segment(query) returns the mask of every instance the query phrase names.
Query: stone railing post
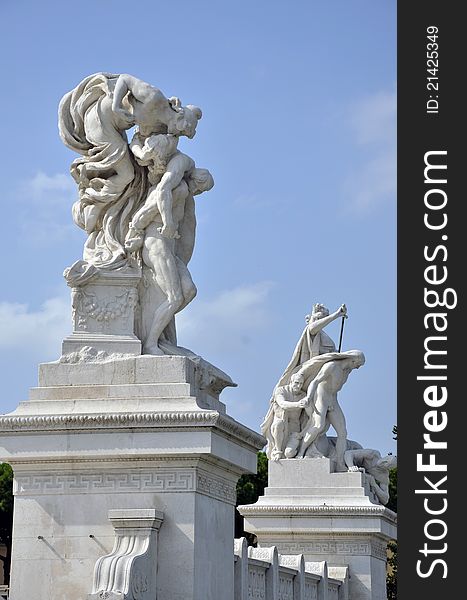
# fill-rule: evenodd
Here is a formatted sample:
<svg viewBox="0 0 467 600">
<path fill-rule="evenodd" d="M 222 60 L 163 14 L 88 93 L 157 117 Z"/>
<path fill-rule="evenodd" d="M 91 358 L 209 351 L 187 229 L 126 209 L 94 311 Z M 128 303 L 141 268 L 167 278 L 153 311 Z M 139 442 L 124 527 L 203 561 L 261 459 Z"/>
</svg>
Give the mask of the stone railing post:
<svg viewBox="0 0 467 600">
<path fill-rule="evenodd" d="M 271 546 L 273 547 L 259 548 L 248 547 L 248 557 L 251 558 L 264 561 L 270 565 L 266 573 L 266 600 L 279 600 L 279 569 L 278 552 L 276 546 Z"/>
<path fill-rule="evenodd" d="M 276 546 L 254 548 L 248 547 L 245 537 L 234 540 L 235 590 L 234 600 L 247 600 L 253 598 L 268 600 L 349 600 L 348 591 L 348 567 L 333 567 L 334 578 L 329 579 L 327 562 L 305 562 L 303 554 L 293 555 L 283 555 L 279 554 Z"/>
<path fill-rule="evenodd" d="M 329 577 L 340 581 L 341 585 L 340 583 L 338 594 L 338 600 L 349 600 L 349 566 L 329 566 L 328 569 Z"/>
<path fill-rule="evenodd" d="M 249 573 L 248 564 L 248 546 L 246 538 L 242 537 L 234 540 L 234 554 L 236 558 L 234 569 L 234 600 L 248 600 L 248 577 Z"/>
<path fill-rule="evenodd" d="M 305 568 L 306 572 L 311 573 L 318 575 L 320 579 L 318 583 L 318 591 L 317 600 L 328 600 L 328 566 L 326 561 L 319 561 L 317 562 L 305 562 Z"/>
<path fill-rule="evenodd" d="M 294 569 L 296 572 L 293 578 L 293 596 L 294 600 L 305 600 L 305 581 L 304 577 L 305 571 L 305 565 L 303 555 L 279 555 L 279 567 L 285 567 L 289 569 Z M 279 574 L 279 575 L 281 584 L 281 574 Z"/>
</svg>

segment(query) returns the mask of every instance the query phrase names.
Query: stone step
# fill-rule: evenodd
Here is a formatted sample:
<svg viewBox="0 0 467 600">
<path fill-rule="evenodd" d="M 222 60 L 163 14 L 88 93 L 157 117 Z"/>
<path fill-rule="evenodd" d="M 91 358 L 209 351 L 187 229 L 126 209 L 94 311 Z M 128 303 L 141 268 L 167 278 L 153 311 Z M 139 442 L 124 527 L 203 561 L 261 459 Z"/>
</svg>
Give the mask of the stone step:
<svg viewBox="0 0 467 600">
<path fill-rule="evenodd" d="M 207 396 L 202 397 L 184 396 L 179 396 L 169 397 L 142 397 L 86 398 L 62 398 L 31 400 L 21 402 L 17 408 L 14 414 L 19 416 L 24 415 L 55 415 L 78 414 L 114 413 L 136 413 L 182 411 L 195 411 L 201 409 L 213 409 L 225 413 L 225 405 Z"/>
<path fill-rule="evenodd" d="M 30 388 L 29 399 L 32 401 L 49 400 L 90 399 L 103 399 L 110 398 L 115 399 L 138 398 L 171 398 L 191 396 L 191 385 L 188 383 L 150 383 L 144 384 L 88 385 L 63 385 Z"/>
</svg>

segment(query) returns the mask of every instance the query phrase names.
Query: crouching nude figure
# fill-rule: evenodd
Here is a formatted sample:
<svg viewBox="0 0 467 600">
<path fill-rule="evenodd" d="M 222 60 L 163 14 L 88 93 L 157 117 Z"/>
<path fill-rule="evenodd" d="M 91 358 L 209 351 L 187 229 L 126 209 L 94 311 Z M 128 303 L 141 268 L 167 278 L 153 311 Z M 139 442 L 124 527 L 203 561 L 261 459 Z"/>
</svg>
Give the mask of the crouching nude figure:
<svg viewBox="0 0 467 600">
<path fill-rule="evenodd" d="M 293 458 L 297 451 L 300 441 L 301 419 L 306 402 L 305 394 L 302 389 L 304 382 L 304 376 L 298 373 L 292 376 L 289 384 L 282 386 L 277 386 L 274 391 L 269 410 L 261 427 L 268 439 L 268 457 L 274 461 L 284 458 Z"/>
</svg>

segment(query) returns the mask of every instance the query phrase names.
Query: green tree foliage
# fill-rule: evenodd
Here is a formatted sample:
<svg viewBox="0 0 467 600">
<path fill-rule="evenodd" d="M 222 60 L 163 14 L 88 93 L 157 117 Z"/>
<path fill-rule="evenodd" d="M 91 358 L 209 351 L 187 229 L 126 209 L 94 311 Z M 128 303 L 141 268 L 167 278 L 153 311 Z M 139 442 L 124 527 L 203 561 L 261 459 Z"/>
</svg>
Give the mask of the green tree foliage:
<svg viewBox="0 0 467 600">
<path fill-rule="evenodd" d="M 268 479 L 268 461 L 265 452 L 258 452 L 257 459 L 257 475 L 246 474 L 241 476 L 237 484 L 237 501 L 236 505 L 251 504 L 256 502 L 259 496 L 264 495 L 264 490 L 267 485 Z M 244 531 L 243 518 L 236 509 L 235 516 L 235 538 L 245 536 L 250 544 L 255 544 L 255 536 Z"/>
<path fill-rule="evenodd" d="M 397 544 L 394 542 L 390 542 L 388 545 L 388 558 L 387 563 L 388 569 L 386 578 L 387 598 L 389 600 L 397 600 Z"/>
<path fill-rule="evenodd" d="M 387 592 L 387 596 L 388 600 L 397 600 L 397 542 L 390 542 L 388 545 L 387 578 L 386 576 Z M 391 469 L 389 474 L 390 478 L 389 483 L 389 501 L 386 507 L 397 513 L 397 468 Z M 397 441 L 397 425 L 395 425 L 392 431 L 394 435 L 393 439 Z"/>
<path fill-rule="evenodd" d="M 7 551 L 5 557 L 0 556 L 0 559 L 3 563 L 4 580 L 6 584 L 9 582 L 9 576 L 11 557 L 12 525 L 13 517 L 13 494 L 12 490 L 13 484 L 13 473 L 11 468 L 8 464 L 4 463 L 0 465 L 0 543 L 5 545 Z"/>
<path fill-rule="evenodd" d="M 392 511 L 397 512 L 397 466 L 389 471 L 389 500 L 386 506 Z"/>
</svg>

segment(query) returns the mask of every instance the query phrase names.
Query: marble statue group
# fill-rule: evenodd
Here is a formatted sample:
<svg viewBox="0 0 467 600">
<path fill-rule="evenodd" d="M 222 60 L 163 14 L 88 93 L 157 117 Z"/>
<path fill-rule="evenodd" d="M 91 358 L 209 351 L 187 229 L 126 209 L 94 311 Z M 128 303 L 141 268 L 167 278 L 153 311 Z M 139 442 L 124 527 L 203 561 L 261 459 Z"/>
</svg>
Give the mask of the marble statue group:
<svg viewBox="0 0 467 600">
<path fill-rule="evenodd" d="M 275 461 L 282 459 L 327 457 L 331 459 L 336 472 L 359 470 L 366 471 L 376 501 L 386 504 L 388 500 L 389 469 L 395 466 L 395 457 L 389 456 L 382 458 L 377 450 L 363 449 L 358 443 L 348 440 L 345 416 L 337 397 L 352 371 L 364 365 L 365 359 L 363 352 L 356 350 L 337 352 L 333 341 L 323 329 L 338 318 L 347 319 L 347 309 L 344 304 L 332 314 L 323 304 L 315 304 L 310 315 L 305 316 L 306 326 L 299 340 L 289 363 L 274 389 L 269 408 L 260 429 L 268 441 L 267 454 L 269 459 Z M 337 434 L 335 438 L 326 435 L 331 425 Z"/>
<path fill-rule="evenodd" d="M 62 140 L 70 149 L 82 155 L 72 162 L 71 173 L 78 186 L 79 197 L 73 206 L 73 220 L 88 236 L 84 246 L 83 258 L 66 270 L 64 275 L 71 288 L 78 289 L 103 273 L 120 273 L 137 266 L 143 271 L 138 293 L 139 298 L 136 327 L 145 354 L 182 354 L 177 344 L 174 316 L 196 296 L 196 289 L 187 266 L 193 252 L 196 226 L 194 197 L 212 188 L 215 182 L 208 170 L 197 168 L 193 160 L 178 150 L 180 136 L 192 139 L 202 112 L 198 107 L 191 105 L 183 106 L 177 97 L 166 98 L 160 90 L 141 80 L 126 74 L 97 73 L 86 78 L 75 88 L 64 96 L 59 106 L 59 129 Z M 133 127 L 134 133 L 129 144 L 126 132 Z"/>
<path fill-rule="evenodd" d="M 78 186 L 78 198 L 72 208 L 74 222 L 87 233 L 83 257 L 66 270 L 64 275 L 72 290 L 76 343 L 82 345 L 79 329 L 89 329 L 91 343 L 98 338 L 106 349 L 106 330 L 98 322 L 124 316 L 129 305 L 126 329 L 141 342 L 143 354 L 196 356 L 190 351 L 177 345 L 175 317 L 197 294 L 188 267 L 194 248 L 196 228 L 195 196 L 212 189 L 214 182 L 209 170 L 196 167 L 194 159 L 177 149 L 180 137 L 193 138 L 202 111 L 194 105 L 183 106 L 179 98 L 166 96 L 157 88 L 128 74 L 97 73 L 86 78 L 62 99 L 59 109 L 59 132 L 64 143 L 80 155 L 71 165 L 71 173 Z M 347 439 L 346 419 L 337 397 L 352 371 L 365 363 L 364 352 L 354 350 L 341 352 L 323 329 L 334 320 L 348 318 L 345 304 L 332 313 L 322 304 L 315 304 L 289 363 L 274 389 L 268 411 L 261 428 L 268 442 L 267 455 L 272 460 L 325 457 L 330 459 L 335 472 L 365 470 L 378 503 L 386 500 L 389 468 L 394 465 L 395 457 L 381 457 L 377 451 L 364 449 L 358 444 Z M 122 287 L 121 277 L 136 272 L 137 288 Z M 233 385 L 230 378 L 211 365 L 211 372 L 226 385 Z M 115 278 L 113 296 L 107 292 L 111 276 Z M 332 425 L 337 437 L 326 435 Z M 122 334 L 117 323 L 111 333 Z M 95 282 L 100 278 L 105 280 L 101 289 Z M 131 141 L 127 137 L 127 130 L 132 130 Z M 90 353 L 87 346 L 80 354 Z"/>
<path fill-rule="evenodd" d="M 63 339 L 60 359 L 39 364 L 38 384 L 11 414 L 0 415 L 0 459 L 13 465 L 15 485 L 9 598 L 149 600 L 155 599 L 218 600 L 329 598 L 343 600 L 381 600 L 385 599 L 386 541 L 395 538 L 395 514 L 384 506 L 389 500 L 389 472 L 396 459 L 349 440 L 340 394 L 352 372 L 364 365 L 366 356 L 359 350 L 341 351 L 343 326 L 348 316 L 344 303 L 332 313 L 322 303 L 314 305 L 287 367 L 274 387 L 261 435 L 233 418 L 220 398 L 223 388 L 236 385 L 229 376 L 200 356 L 178 344 L 175 318 L 197 295 L 189 268 L 196 237 L 195 198 L 214 187 L 213 176 L 178 148 L 181 137 L 194 138 L 202 111 L 129 74 L 98 73 L 88 76 L 64 96 L 59 105 L 59 133 L 64 144 L 78 155 L 71 164 L 71 174 L 78 187 L 72 208 L 73 222 L 85 232 L 83 256 L 63 272 L 71 291 L 72 332 Z M 258 451 L 268 443 L 268 486 L 255 503 L 236 507 L 244 519 L 244 531 L 257 537 L 257 547 L 248 547 L 245 536 L 233 542 L 238 479 L 257 470 Z M 333 322 L 342 324 L 338 347 L 325 330 Z"/>
</svg>

